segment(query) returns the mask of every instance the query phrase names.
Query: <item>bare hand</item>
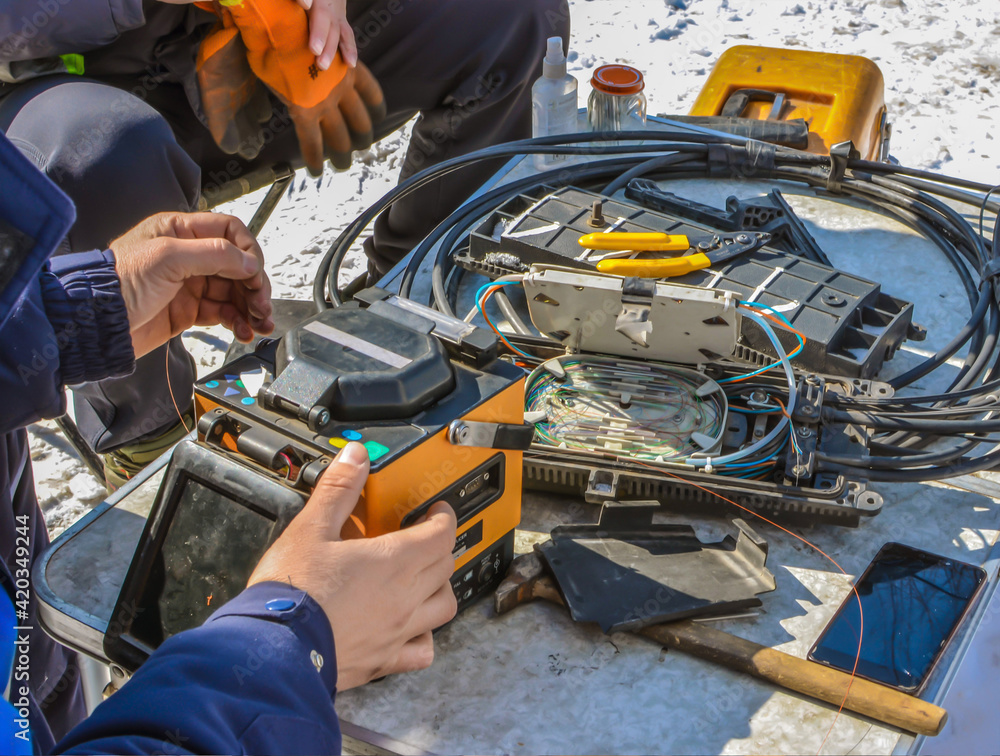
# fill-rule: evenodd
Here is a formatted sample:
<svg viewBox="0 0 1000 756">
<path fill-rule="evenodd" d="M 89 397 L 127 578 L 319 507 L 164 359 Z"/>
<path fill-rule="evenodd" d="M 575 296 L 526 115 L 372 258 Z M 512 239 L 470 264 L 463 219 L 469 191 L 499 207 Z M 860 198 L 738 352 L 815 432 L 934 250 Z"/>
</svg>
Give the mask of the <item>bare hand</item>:
<svg viewBox="0 0 1000 756">
<path fill-rule="evenodd" d="M 324 70 L 329 68 L 339 48 L 345 63 L 352 68 L 357 64 L 358 56 L 356 42 L 353 30 L 347 19 L 346 0 L 297 0 L 298 4 L 309 13 L 309 25 L 310 29 L 309 44 L 310 49 L 317 57 L 317 65 Z"/>
<path fill-rule="evenodd" d="M 359 443 L 349 443 L 324 473 L 308 503 L 263 557 L 249 580 L 249 585 L 267 581 L 288 582 L 307 593 L 323 608 L 333 629 L 337 660 L 338 690 L 348 689 L 385 675 L 425 668 L 431 664 L 434 652 L 431 631 L 455 617 L 457 603 L 449 582 L 454 570 L 455 516 L 448 504 L 436 503 L 423 521 L 407 529 L 375 538 L 341 540 L 341 530 L 357 503 L 368 474 L 368 451 Z"/>
<path fill-rule="evenodd" d="M 238 218 L 214 213 L 162 213 L 151 217 L 111 243 L 129 320 L 135 354 L 139 357 L 193 326 L 226 325 L 240 341 L 250 341 L 255 333 L 267 335 L 274 327 L 271 317 L 270 284 L 263 270 L 263 255 L 258 243 Z"/>
</svg>

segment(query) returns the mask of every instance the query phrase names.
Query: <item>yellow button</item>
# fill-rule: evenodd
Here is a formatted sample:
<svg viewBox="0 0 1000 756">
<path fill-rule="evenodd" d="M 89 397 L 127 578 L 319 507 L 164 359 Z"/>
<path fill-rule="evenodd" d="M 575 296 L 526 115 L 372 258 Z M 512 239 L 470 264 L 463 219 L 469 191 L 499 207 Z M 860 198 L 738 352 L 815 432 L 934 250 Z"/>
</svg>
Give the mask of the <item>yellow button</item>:
<svg viewBox="0 0 1000 756">
<path fill-rule="evenodd" d="M 329 438 L 329 444 L 337 448 L 343 448 L 347 445 L 348 441 L 342 438 Z"/>
</svg>

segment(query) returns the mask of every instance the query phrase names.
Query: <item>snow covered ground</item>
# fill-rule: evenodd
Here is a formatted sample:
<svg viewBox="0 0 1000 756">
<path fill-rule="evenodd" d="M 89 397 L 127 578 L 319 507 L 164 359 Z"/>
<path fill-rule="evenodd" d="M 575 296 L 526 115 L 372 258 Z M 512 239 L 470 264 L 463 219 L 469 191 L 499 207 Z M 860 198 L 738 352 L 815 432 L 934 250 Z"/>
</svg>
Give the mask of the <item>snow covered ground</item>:
<svg viewBox="0 0 1000 756">
<path fill-rule="evenodd" d="M 593 68 L 605 63 L 622 61 L 645 72 L 650 114 L 686 114 L 717 57 L 728 47 L 741 43 L 863 55 L 875 61 L 884 73 L 888 108 L 893 125 L 892 153 L 901 163 L 989 183 L 1000 183 L 1000 5 L 986 0 L 831 0 L 822 2 L 773 0 L 570 0 L 573 23 L 569 70 L 580 80 L 581 105 L 585 103 Z M 348 172 L 336 173 L 330 169 L 319 179 L 298 176 L 289 195 L 279 205 L 261 236 L 276 297 L 308 299 L 318 260 L 346 224 L 394 185 L 409 135 L 404 128 L 357 158 Z M 32 454 L 38 492 L 52 535 L 59 533 L 103 498 L 103 490 L 49 422 L 31 428 Z M 221 329 L 192 331 L 184 337 L 204 372 L 217 363 L 229 341 Z M 260 196 L 251 195 L 220 209 L 248 220 Z M 344 276 L 361 269 L 361 259 L 355 258 Z"/>
</svg>

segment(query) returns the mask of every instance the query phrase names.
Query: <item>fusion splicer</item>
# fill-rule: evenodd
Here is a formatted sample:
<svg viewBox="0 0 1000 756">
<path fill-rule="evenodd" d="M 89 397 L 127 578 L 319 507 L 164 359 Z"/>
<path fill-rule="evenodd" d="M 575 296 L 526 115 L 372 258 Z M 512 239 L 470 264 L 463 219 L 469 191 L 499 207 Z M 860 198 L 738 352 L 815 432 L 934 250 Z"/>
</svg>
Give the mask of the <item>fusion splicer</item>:
<svg viewBox="0 0 1000 756">
<path fill-rule="evenodd" d="M 449 502 L 458 518 L 453 587 L 461 608 L 495 588 L 513 556 L 514 530 L 520 519 L 522 452 L 531 442 L 532 426 L 523 424 L 523 371 L 497 359 L 497 341 L 491 333 L 376 289 L 368 289 L 354 303 L 323 312 L 297 325 L 280 340 L 263 340 L 254 352 L 234 359 L 195 385 L 198 442 L 184 441 L 175 450 L 122 589 L 104 647 L 110 659 L 133 671 L 169 636 L 196 625 L 242 590 L 261 556 L 301 508 L 323 470 L 349 441 L 360 441 L 368 451 L 372 468 L 360 501 L 344 531 L 344 538 L 382 535 L 414 523 L 436 500 Z"/>
</svg>

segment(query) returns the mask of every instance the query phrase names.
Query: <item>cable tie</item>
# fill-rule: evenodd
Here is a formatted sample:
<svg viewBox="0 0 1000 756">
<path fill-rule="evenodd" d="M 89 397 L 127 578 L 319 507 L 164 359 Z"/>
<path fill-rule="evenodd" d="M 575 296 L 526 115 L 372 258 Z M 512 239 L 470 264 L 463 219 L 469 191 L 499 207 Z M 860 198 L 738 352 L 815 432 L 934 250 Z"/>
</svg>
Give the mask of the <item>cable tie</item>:
<svg viewBox="0 0 1000 756">
<path fill-rule="evenodd" d="M 982 290 L 982 287 L 1000 274 L 1000 259 L 994 258 L 988 261 L 983 267 L 980 278 L 979 289 Z"/>
<path fill-rule="evenodd" d="M 860 159 L 861 155 L 851 140 L 833 145 L 829 150 L 830 166 L 828 171 L 826 188 L 829 192 L 838 194 L 842 193 L 842 183 L 846 174 L 848 161 L 854 159 Z"/>
<path fill-rule="evenodd" d="M 739 145 L 724 143 L 708 144 L 707 160 L 710 176 L 722 176 L 749 179 L 761 174 L 765 176 L 775 170 L 777 146 L 771 144 L 754 140 L 749 140 Z"/>
</svg>

